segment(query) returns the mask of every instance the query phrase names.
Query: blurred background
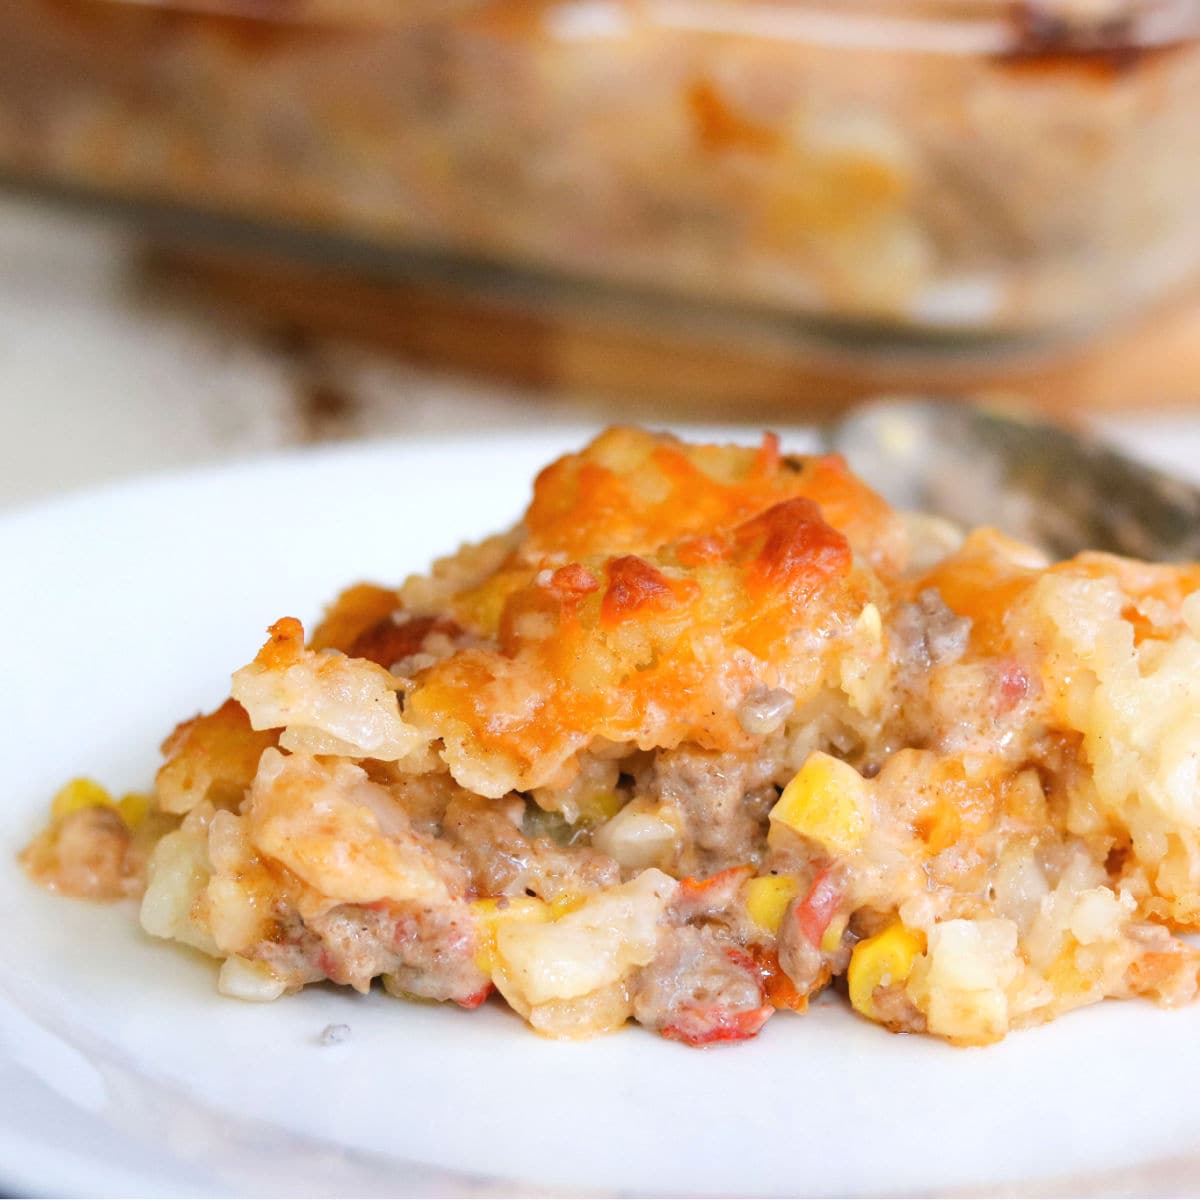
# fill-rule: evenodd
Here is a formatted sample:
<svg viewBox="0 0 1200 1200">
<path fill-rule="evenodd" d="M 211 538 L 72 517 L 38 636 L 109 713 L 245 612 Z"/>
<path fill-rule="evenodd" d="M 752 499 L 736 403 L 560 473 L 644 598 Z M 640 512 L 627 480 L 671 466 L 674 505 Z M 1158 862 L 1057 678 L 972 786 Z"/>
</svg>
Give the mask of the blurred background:
<svg viewBox="0 0 1200 1200">
<path fill-rule="evenodd" d="M 1200 402 L 1200 0 L 5 0 L 0 26 L 0 505 L 131 472 L 339 439 L 617 420 L 788 425 L 826 416 L 882 390 L 1015 400 L 1061 416 L 1188 421 Z"/>
</svg>

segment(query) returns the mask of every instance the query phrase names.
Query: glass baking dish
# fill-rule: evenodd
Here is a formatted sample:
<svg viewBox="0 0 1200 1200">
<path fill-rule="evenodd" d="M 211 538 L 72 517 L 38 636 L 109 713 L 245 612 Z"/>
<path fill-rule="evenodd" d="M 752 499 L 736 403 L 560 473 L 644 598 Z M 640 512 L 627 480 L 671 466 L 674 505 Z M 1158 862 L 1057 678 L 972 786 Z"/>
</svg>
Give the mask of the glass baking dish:
<svg viewBox="0 0 1200 1200">
<path fill-rule="evenodd" d="M 1086 328 L 1200 275 L 1200 0 L 440 0 L 222 0 L 190 4 L 120 0 L 7 0 L 0 15 L 0 169 L 10 179 L 175 204 L 398 248 L 421 250 L 898 334 L 1028 335 Z"/>
</svg>

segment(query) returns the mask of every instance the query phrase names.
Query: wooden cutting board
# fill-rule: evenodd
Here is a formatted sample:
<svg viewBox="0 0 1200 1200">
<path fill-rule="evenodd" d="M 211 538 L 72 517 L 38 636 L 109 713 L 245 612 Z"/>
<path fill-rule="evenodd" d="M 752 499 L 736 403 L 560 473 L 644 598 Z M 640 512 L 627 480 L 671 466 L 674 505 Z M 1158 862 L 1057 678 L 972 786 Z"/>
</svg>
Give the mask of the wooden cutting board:
<svg viewBox="0 0 1200 1200">
<path fill-rule="evenodd" d="M 636 420 L 663 416 L 737 420 L 827 414 L 882 391 L 1019 397 L 1050 412 L 1200 409 L 1200 288 L 1149 313 L 1079 339 L 1021 349 L 897 348 L 823 337 L 801 328 L 586 289 L 550 289 L 487 272 L 373 274 L 241 248 L 155 241 L 144 256 L 145 268 L 155 283 L 222 312 L 253 320 L 263 329 L 360 342 L 415 362 L 531 387 L 596 397 Z"/>
</svg>

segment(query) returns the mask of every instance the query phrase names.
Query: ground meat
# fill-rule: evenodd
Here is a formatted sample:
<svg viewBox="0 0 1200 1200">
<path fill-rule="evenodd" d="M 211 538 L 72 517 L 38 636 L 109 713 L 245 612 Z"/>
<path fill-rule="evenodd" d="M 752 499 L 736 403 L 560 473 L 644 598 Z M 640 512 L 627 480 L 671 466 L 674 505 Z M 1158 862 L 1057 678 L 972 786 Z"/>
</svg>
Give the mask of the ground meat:
<svg viewBox="0 0 1200 1200">
<path fill-rule="evenodd" d="M 391 994 L 437 1001 L 452 1000 L 465 1007 L 475 1008 L 491 990 L 491 982 L 476 963 L 476 939 L 473 926 L 463 908 L 432 910 L 410 907 L 399 914 L 395 936 L 400 961 L 384 977 L 384 985 Z"/>
<path fill-rule="evenodd" d="M 945 603 L 940 593 L 935 588 L 927 588 L 912 602 L 900 605 L 893 614 L 890 628 L 892 654 L 902 672 L 924 673 L 931 667 L 954 662 L 962 656 L 967 646 L 972 624 L 971 619 L 957 616 Z"/>
<path fill-rule="evenodd" d="M 903 1032 L 922 1033 L 926 1031 L 926 1019 L 909 998 L 903 984 L 893 984 L 876 988 L 871 999 L 871 1004 L 878 1022 L 893 1032 Z"/>
<path fill-rule="evenodd" d="M 620 881 L 620 868 L 613 859 L 585 846 L 561 847 L 548 837 L 528 838 L 519 827 L 526 807 L 522 800 L 494 801 L 463 792 L 452 800 L 446 811 L 442 834 L 456 848 L 471 877 L 476 894 L 486 896 L 531 893 L 547 900 L 584 894 Z"/>
<path fill-rule="evenodd" d="M 710 1042 L 740 1040 L 756 1034 L 773 1010 L 766 1002 L 761 975 L 753 960 L 735 944 L 722 937 L 713 927 L 681 926 L 663 938 L 657 958 L 639 972 L 633 993 L 634 1014 L 637 1022 L 660 1031 L 665 1036 L 696 1045 Z"/>
<path fill-rule="evenodd" d="M 348 984 L 360 991 L 367 991 L 373 979 L 396 966 L 398 959 L 396 945 L 396 919 L 394 913 L 384 908 L 367 908 L 355 905 L 342 905 L 307 921 L 307 929 L 318 938 L 313 959 L 324 976 L 340 984 Z"/>
<path fill-rule="evenodd" d="M 98 805 L 80 809 L 59 821 L 32 843 L 22 856 L 23 863 L 38 882 L 49 889 L 80 898 L 107 900 L 140 895 L 144 887 L 145 856 L 135 845 L 130 831 L 118 812 L 111 807 Z"/>
<path fill-rule="evenodd" d="M 761 857 L 768 814 L 779 793 L 763 779 L 764 772 L 752 757 L 706 752 L 694 747 L 684 746 L 658 754 L 646 785 L 655 798 L 676 808 L 685 823 L 684 858 L 677 865 L 681 873 L 703 877 L 733 866 L 755 862 Z"/>
<path fill-rule="evenodd" d="M 319 964 L 321 941 L 317 934 L 307 928 L 297 912 L 282 897 L 274 903 L 267 936 L 255 946 L 242 951 L 242 956 L 266 965 L 284 983 L 289 991 L 298 989 L 309 983 L 317 982 L 329 977 Z"/>
<path fill-rule="evenodd" d="M 934 748 L 948 755 L 1003 752 L 1011 758 L 1024 758 L 1030 738 L 1037 735 L 1039 726 L 1031 719 L 1038 691 L 1020 663 L 1012 659 L 968 655 L 972 621 L 956 615 L 947 606 L 936 589 L 922 590 L 916 601 L 900 605 L 892 615 L 890 647 L 895 676 L 893 728 L 895 744 Z"/>
<path fill-rule="evenodd" d="M 307 921 L 307 931 L 317 939 L 311 955 L 322 976 L 365 992 L 374 978 L 383 975 L 389 991 L 435 1000 L 453 1000 L 471 1007 L 480 1001 L 489 983 L 475 962 L 475 935 L 465 907 L 434 911 L 410 905 L 371 905 L 343 905 Z"/>
<path fill-rule="evenodd" d="M 394 763 L 382 763 L 375 760 L 364 760 L 361 765 L 372 781 L 386 786 L 406 816 L 408 828 L 418 837 L 424 839 L 431 850 L 437 852 L 441 830 L 448 805 L 461 790 L 448 775 L 436 772 L 413 775 L 403 773 Z"/>
</svg>

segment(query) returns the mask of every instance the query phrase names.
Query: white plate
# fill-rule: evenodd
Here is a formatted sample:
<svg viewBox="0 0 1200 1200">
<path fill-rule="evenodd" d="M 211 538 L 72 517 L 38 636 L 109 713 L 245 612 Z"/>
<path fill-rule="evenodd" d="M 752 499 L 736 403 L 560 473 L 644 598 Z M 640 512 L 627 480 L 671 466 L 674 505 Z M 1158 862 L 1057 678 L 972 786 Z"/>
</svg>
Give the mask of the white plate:
<svg viewBox="0 0 1200 1200">
<path fill-rule="evenodd" d="M 1200 1186 L 1196 1165 L 1170 1161 L 1200 1144 L 1200 1010 L 1167 1013 L 1140 1003 L 1098 1006 L 984 1050 L 956 1050 L 931 1039 L 893 1037 L 827 1002 L 802 1019 L 780 1014 L 754 1043 L 695 1052 L 635 1029 L 580 1045 L 542 1041 L 498 1006 L 470 1013 L 320 987 L 264 1007 L 219 998 L 209 961 L 139 934 L 132 909 L 55 899 L 30 885 L 11 862 L 64 778 L 86 772 L 119 789 L 145 786 L 156 764 L 155 745 L 177 719 L 223 699 L 230 670 L 252 656 L 268 623 L 286 612 L 311 620 L 342 585 L 361 578 L 395 581 L 464 538 L 499 527 L 521 510 L 533 470 L 574 440 L 556 437 L 378 445 L 142 481 L 68 498 L 0 520 L 5 762 L 0 881 L 0 1188 L 61 1194 L 353 1194 L 562 1192 L 695 1193 L 865 1193 L 1048 1187 L 1070 1175 L 1069 1190 Z M 352 1027 L 347 1042 L 323 1047 L 317 1037 L 330 1022 Z"/>
</svg>

